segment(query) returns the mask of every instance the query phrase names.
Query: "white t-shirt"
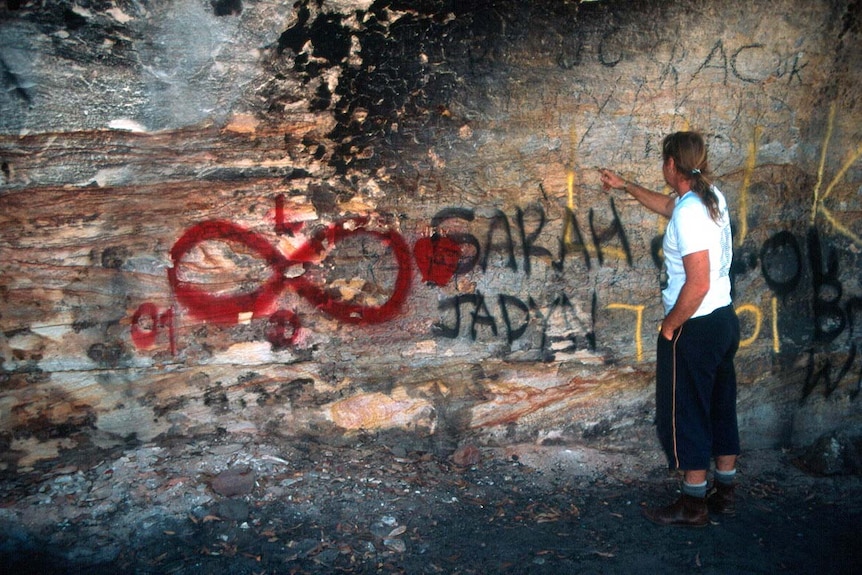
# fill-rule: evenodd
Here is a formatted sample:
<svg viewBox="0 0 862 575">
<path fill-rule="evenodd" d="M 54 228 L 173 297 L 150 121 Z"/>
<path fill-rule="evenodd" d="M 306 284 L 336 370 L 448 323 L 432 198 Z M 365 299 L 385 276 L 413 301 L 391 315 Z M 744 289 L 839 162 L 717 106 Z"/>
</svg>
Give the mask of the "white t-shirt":
<svg viewBox="0 0 862 575">
<path fill-rule="evenodd" d="M 710 277 L 710 285 L 709 290 L 703 301 L 692 317 L 704 316 L 731 303 L 730 269 L 732 260 L 732 239 L 729 214 L 725 197 L 717 188 L 712 187 L 718 198 L 719 217 L 718 223 L 712 220 L 706 207 L 696 193 L 691 191 L 676 199 L 676 203 L 663 239 L 664 262 L 667 275 L 667 286 L 662 288 L 662 298 L 666 315 L 673 308 L 686 278 L 683 262 L 683 256 L 709 249 Z"/>
</svg>

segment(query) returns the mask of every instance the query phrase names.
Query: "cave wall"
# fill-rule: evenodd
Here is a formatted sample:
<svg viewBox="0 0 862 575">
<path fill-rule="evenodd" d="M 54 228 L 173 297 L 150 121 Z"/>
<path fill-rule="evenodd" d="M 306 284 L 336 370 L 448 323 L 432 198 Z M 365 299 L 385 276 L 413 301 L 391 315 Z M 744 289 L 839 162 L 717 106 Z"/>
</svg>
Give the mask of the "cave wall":
<svg viewBox="0 0 862 575">
<path fill-rule="evenodd" d="M 465 2 L 176 0 L 165 2 L 8 0 L 0 10 L 0 381 L 0 441 L 5 469 L 22 469 L 69 449 L 215 433 L 273 434 L 336 442 L 371 436 L 446 451 L 461 443 L 587 442 L 606 447 L 650 440 L 654 336 L 661 316 L 658 285 L 663 222 L 620 193 L 601 190 L 597 169 L 605 166 L 660 191 L 660 139 L 673 130 L 698 129 L 706 135 L 717 184 L 729 198 L 735 221 L 735 302 L 745 333 L 738 360 L 742 438 L 749 447 L 804 444 L 828 431 L 861 429 L 859 341 L 862 153 L 860 6 L 856 1 L 721 1 Z"/>
</svg>

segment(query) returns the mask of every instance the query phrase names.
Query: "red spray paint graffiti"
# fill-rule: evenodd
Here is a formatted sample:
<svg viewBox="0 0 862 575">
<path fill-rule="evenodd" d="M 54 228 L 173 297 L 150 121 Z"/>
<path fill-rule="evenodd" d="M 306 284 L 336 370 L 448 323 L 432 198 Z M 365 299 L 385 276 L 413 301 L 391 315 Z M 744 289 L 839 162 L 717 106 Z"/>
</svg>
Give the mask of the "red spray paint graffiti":
<svg viewBox="0 0 862 575">
<path fill-rule="evenodd" d="M 160 328 L 167 328 L 171 354 L 176 354 L 176 345 L 173 321 L 173 310 L 169 309 L 161 313 L 153 303 L 143 303 L 136 311 L 131 320 L 131 336 L 133 341 L 138 348 L 149 348 L 154 345 Z"/>
<path fill-rule="evenodd" d="M 369 217 L 357 217 L 336 222 L 318 231 L 292 253 L 285 255 L 260 234 L 228 221 L 218 220 L 202 222 L 191 227 L 177 240 L 170 252 L 173 265 L 168 271 L 169 283 L 176 299 L 193 319 L 222 324 L 236 324 L 242 314 L 269 318 L 267 337 L 278 348 L 294 343 L 300 328 L 299 317 L 292 311 L 275 309 L 277 299 L 284 290 L 291 290 L 331 317 L 350 324 L 373 324 L 388 321 L 397 315 L 408 295 L 412 280 L 411 250 L 401 235 L 393 230 L 378 230 L 369 228 Z M 388 248 L 395 260 L 397 272 L 389 297 L 378 305 L 367 305 L 339 299 L 307 278 L 305 272 L 318 263 L 341 241 L 359 237 L 369 238 Z M 180 272 L 185 257 L 197 247 L 209 240 L 240 244 L 267 265 L 269 275 L 257 288 L 249 292 L 225 295 L 213 294 L 200 285 L 184 280 Z M 148 348 L 154 344 L 159 327 L 172 327 L 173 313 L 169 310 L 161 315 L 153 303 L 145 303 L 140 306 L 132 317 L 132 338 L 138 348 Z M 303 267 L 303 273 L 286 275 L 289 269 L 298 265 Z M 176 352 L 171 332 L 171 352 Z"/>
<path fill-rule="evenodd" d="M 270 314 L 274 302 L 283 290 L 290 289 L 330 316 L 348 323 L 380 323 L 391 319 L 398 313 L 407 296 L 412 279 L 409 247 L 398 233 L 391 230 L 379 231 L 366 228 L 369 218 L 351 218 L 333 224 L 319 231 L 289 256 L 283 254 L 260 235 L 230 222 L 222 221 L 203 222 L 192 227 L 176 242 L 171 251 L 173 266 L 168 272 L 168 278 L 177 300 L 186 307 L 193 318 L 220 323 L 236 323 L 239 314 L 252 313 L 254 317 Z M 306 270 L 326 252 L 327 246 L 332 247 L 344 239 L 359 235 L 373 237 L 390 248 L 397 263 L 397 276 L 390 296 L 382 305 L 370 306 L 336 300 L 326 291 L 308 280 L 304 274 L 287 278 L 284 273 L 294 265 L 301 264 Z M 195 246 L 210 240 L 230 241 L 247 247 L 259 256 L 270 268 L 271 274 L 263 284 L 252 292 L 226 296 L 214 295 L 180 279 L 178 273 L 183 259 Z"/>
<path fill-rule="evenodd" d="M 268 309 L 285 287 L 284 273 L 290 265 L 288 259 L 262 237 L 258 234 L 227 221 L 206 221 L 198 224 L 190 228 L 180 237 L 171 250 L 171 258 L 173 265 L 168 271 L 169 282 L 178 301 L 186 307 L 193 318 L 216 323 L 229 324 L 237 322 L 239 314 L 250 312 L 257 314 Z M 270 267 L 271 275 L 262 285 L 252 292 L 237 295 L 223 296 L 214 295 L 192 284 L 179 279 L 179 271 L 184 257 L 195 247 L 205 242 L 214 240 L 229 241 L 244 245 L 261 257 Z"/>
<path fill-rule="evenodd" d="M 448 237 L 436 234 L 420 238 L 414 245 L 414 253 L 417 264 L 424 281 L 440 286 L 445 286 L 452 278 L 456 272 L 462 256 L 460 245 Z"/>
</svg>

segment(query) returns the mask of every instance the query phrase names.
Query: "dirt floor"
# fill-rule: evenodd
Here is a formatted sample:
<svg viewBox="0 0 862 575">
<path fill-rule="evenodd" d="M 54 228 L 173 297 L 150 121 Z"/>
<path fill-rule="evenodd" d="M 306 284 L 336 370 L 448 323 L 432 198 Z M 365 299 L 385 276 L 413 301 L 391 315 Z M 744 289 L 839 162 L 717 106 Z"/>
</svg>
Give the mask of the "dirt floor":
<svg viewBox="0 0 862 575">
<path fill-rule="evenodd" d="M 668 503 L 677 497 L 678 478 L 666 471 L 656 450 L 600 451 L 579 447 L 522 445 L 497 449 L 464 447 L 448 457 L 369 439 L 338 448 L 309 442 L 263 442 L 258 438 L 222 436 L 71 454 L 24 473 L 6 474 L 0 483 L 0 573 L 222 574 L 363 573 L 449 574 L 538 573 L 860 573 L 862 568 L 862 478 L 858 475 L 815 477 L 795 467 L 791 451 L 746 452 L 739 465 L 739 512 L 735 518 L 714 518 L 707 528 L 659 528 L 640 515 L 645 504 Z"/>
</svg>

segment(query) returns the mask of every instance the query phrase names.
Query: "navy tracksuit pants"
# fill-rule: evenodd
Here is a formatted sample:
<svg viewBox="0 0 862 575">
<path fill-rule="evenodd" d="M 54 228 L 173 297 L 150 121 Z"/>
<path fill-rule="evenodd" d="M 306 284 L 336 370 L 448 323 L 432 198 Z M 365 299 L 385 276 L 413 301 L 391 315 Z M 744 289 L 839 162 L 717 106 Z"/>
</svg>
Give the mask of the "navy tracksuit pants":
<svg viewBox="0 0 862 575">
<path fill-rule="evenodd" d="M 721 455 L 738 455 L 740 450 L 736 408 L 737 384 L 734 366 L 734 357 L 739 345 L 740 336 L 738 319 L 732 305 L 715 310 L 706 316 L 689 319 L 674 334 L 673 340 L 669 341 L 659 334 L 657 348 L 656 387 L 656 420 L 658 437 L 671 469 L 692 470 L 709 469 L 712 458 Z"/>
</svg>

